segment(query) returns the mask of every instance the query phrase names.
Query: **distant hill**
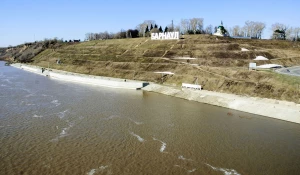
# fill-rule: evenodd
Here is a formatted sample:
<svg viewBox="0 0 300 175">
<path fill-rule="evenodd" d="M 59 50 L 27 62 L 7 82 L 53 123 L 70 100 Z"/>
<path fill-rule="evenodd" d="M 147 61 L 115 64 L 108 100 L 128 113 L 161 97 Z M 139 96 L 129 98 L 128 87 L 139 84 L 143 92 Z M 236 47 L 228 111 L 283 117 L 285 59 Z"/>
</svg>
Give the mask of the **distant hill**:
<svg viewBox="0 0 300 175">
<path fill-rule="evenodd" d="M 5 53 L 7 49 L 8 48 L 0 47 L 0 56 L 5 54 Z M 0 60 L 1 60 L 1 59 L 0 58 Z"/>
<path fill-rule="evenodd" d="M 21 44 L 21 45 L 4 48 L 0 48 L 0 60 L 17 61 L 17 62 L 28 63 L 32 62 L 34 57 L 46 49 L 55 48 L 62 46 L 64 44 L 63 42 L 59 40 L 54 39 L 52 40 L 46 40 L 38 42 L 29 43 Z"/>
<path fill-rule="evenodd" d="M 182 82 L 189 83 L 193 83 L 195 77 L 198 77 L 198 82 L 207 90 L 232 93 L 237 94 L 271 98 L 292 101 L 300 103 L 300 91 L 298 87 L 300 83 L 299 78 L 279 75 L 271 71 L 248 71 L 248 66 L 250 62 L 255 62 L 259 65 L 264 64 L 278 64 L 286 66 L 300 65 L 300 43 L 296 42 L 272 40 L 262 40 L 238 39 L 218 37 L 209 35 L 184 35 L 183 39 L 177 40 L 153 41 L 149 38 L 118 39 L 89 41 L 71 45 L 65 44 L 61 44 L 55 47 L 46 48 L 31 59 L 31 64 L 58 69 L 80 73 L 148 81 L 180 87 Z M 169 71 L 176 74 L 172 76 L 164 76 L 153 73 L 157 71 Z M 263 61 L 256 61 L 252 60 L 257 56 L 263 56 L 269 58 L 269 60 Z M 60 60 L 62 64 L 56 64 L 56 60 Z M 242 47 L 250 51 L 241 51 Z"/>
</svg>

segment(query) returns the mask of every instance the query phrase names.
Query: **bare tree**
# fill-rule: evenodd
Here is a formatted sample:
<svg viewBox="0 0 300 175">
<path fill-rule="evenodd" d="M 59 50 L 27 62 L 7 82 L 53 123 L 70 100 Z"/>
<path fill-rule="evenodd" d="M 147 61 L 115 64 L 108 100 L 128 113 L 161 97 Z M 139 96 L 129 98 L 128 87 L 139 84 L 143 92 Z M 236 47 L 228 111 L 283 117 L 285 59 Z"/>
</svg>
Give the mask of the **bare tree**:
<svg viewBox="0 0 300 175">
<path fill-rule="evenodd" d="M 181 24 L 177 25 L 174 25 L 173 21 L 172 19 L 172 23 L 166 26 L 167 27 L 169 32 L 174 32 L 175 31 L 180 32 L 181 30 Z"/>
<path fill-rule="evenodd" d="M 266 24 L 261 22 L 256 22 L 256 28 L 255 26 L 256 30 L 256 36 L 259 40 L 260 38 L 261 40 L 262 34 L 266 26 Z"/>
<path fill-rule="evenodd" d="M 190 30 L 190 21 L 187 19 L 182 19 L 180 23 L 181 32 L 184 34 L 185 34 L 189 31 L 187 30 Z"/>
<path fill-rule="evenodd" d="M 145 31 L 148 25 L 149 28 L 152 24 L 153 27 L 156 23 L 155 20 L 146 20 L 142 23 L 137 25 L 136 29 L 139 31 L 140 36 L 144 36 L 143 37 L 145 36 Z"/>
<path fill-rule="evenodd" d="M 126 38 L 126 34 L 127 32 L 125 30 L 121 29 L 121 31 L 116 33 L 113 38 L 115 39 L 119 39 Z"/>
<path fill-rule="evenodd" d="M 177 32 L 181 31 L 181 29 L 180 25 L 176 25 L 176 27 L 175 25 L 173 31 L 177 31 Z"/>
<path fill-rule="evenodd" d="M 111 39 L 111 38 L 108 32 L 106 31 L 104 32 L 100 32 L 98 37 L 100 37 L 97 39 Z"/>
<path fill-rule="evenodd" d="M 241 37 L 242 35 L 241 31 L 241 27 L 237 25 L 236 25 L 232 28 L 232 32 L 231 36 L 236 36 Z"/>
<path fill-rule="evenodd" d="M 214 29 L 213 30 L 213 26 L 212 25 L 208 25 L 205 29 L 205 34 L 212 34 Z"/>
<path fill-rule="evenodd" d="M 90 40 L 95 40 L 94 35 L 93 33 L 86 33 L 85 36 L 85 40 L 92 41 Z"/>
<path fill-rule="evenodd" d="M 253 22 L 251 21 L 246 21 L 245 24 L 244 28 L 246 35 L 246 37 L 251 37 L 252 36 L 253 28 Z"/>
<path fill-rule="evenodd" d="M 199 31 L 203 31 L 203 27 L 204 23 L 203 25 L 204 21 L 203 23 L 204 19 L 202 18 L 196 18 L 197 20 L 197 28 Z"/>
<path fill-rule="evenodd" d="M 262 34 L 264 29 L 265 29 L 266 24 L 262 22 L 248 21 L 250 20 L 246 21 L 244 27 L 240 29 L 238 26 L 235 26 L 234 28 L 234 32 L 233 32 L 235 36 L 254 37 L 253 38 L 261 39 Z M 239 29 L 239 33 L 238 31 Z"/>
<path fill-rule="evenodd" d="M 148 24 L 142 23 L 140 25 L 139 23 L 136 27 L 136 28 L 139 32 L 139 35 L 144 37 L 145 36 L 145 32 L 147 25 Z"/>
<path fill-rule="evenodd" d="M 300 27 L 298 27 L 294 28 L 294 32 L 293 30 L 294 36 L 296 41 L 298 41 L 300 37 L 299 34 L 300 36 Z"/>
<path fill-rule="evenodd" d="M 297 41 L 299 39 L 300 29 L 299 27 L 294 27 L 296 28 L 291 27 L 290 28 L 286 30 L 286 37 L 287 39 Z"/>
<path fill-rule="evenodd" d="M 112 39 L 114 34 L 112 33 L 109 34 L 106 30 L 105 32 L 93 33 L 86 33 L 85 38 L 85 40 L 89 41 L 103 39 Z"/>
<path fill-rule="evenodd" d="M 168 28 L 168 32 L 171 32 L 175 31 L 174 26 L 171 24 L 170 24 L 166 26 Z"/>
<path fill-rule="evenodd" d="M 193 19 L 189 19 L 190 31 L 191 29 L 194 33 L 195 35 L 197 30 L 199 31 L 202 31 L 203 29 L 203 18 L 191 18 Z"/>
<path fill-rule="evenodd" d="M 152 24 L 154 27 L 156 23 L 155 20 L 145 20 L 144 23 L 148 25 L 150 28 L 151 24 Z"/>
</svg>

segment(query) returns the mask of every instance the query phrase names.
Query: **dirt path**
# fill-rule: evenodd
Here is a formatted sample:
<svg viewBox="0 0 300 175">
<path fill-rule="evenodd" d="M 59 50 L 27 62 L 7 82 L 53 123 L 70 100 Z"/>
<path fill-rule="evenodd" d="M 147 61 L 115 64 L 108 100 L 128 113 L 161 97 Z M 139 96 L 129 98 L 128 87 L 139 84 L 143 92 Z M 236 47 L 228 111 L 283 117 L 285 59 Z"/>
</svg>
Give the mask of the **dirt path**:
<svg viewBox="0 0 300 175">
<path fill-rule="evenodd" d="M 283 74 L 294 76 L 300 76 L 300 66 L 295 66 L 297 67 L 282 68 L 275 71 L 277 72 Z"/>
<path fill-rule="evenodd" d="M 147 41 L 148 43 L 148 39 L 142 43 L 139 44 L 134 47 L 135 48 L 136 48 L 146 43 Z M 118 56 L 122 56 L 127 53 L 127 52 L 131 50 L 132 49 L 128 49 L 126 50 L 120 55 Z"/>
</svg>

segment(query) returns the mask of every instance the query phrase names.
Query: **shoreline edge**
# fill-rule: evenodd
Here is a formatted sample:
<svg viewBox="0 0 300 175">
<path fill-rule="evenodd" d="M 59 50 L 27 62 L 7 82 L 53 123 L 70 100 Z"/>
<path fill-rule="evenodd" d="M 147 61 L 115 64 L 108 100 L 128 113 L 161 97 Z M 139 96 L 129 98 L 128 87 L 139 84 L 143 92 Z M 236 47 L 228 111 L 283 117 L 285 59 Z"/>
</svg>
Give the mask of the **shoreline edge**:
<svg viewBox="0 0 300 175">
<path fill-rule="evenodd" d="M 60 79 L 61 80 L 101 86 L 117 88 L 132 89 L 139 89 L 150 92 L 154 92 L 170 96 L 212 105 L 258 115 L 290 122 L 300 124 L 300 105 L 293 102 L 283 101 L 279 100 L 262 98 L 256 97 L 249 97 L 232 94 L 223 93 L 204 90 L 198 91 L 200 90 L 181 89 L 161 85 L 153 83 L 144 82 L 140 81 L 128 80 L 124 82 L 124 79 L 108 77 L 93 76 L 69 72 L 57 70 L 46 70 L 44 74 L 41 70 L 41 67 L 35 66 L 16 64 L 11 64 L 11 66 L 56 79 Z"/>
</svg>

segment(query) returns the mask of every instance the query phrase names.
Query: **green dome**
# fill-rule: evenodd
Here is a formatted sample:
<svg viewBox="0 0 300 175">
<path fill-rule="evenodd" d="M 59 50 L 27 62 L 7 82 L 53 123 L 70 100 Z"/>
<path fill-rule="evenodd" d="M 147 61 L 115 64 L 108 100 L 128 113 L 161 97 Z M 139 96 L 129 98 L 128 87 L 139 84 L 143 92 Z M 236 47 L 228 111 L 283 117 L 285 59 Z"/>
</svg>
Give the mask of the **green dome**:
<svg viewBox="0 0 300 175">
<path fill-rule="evenodd" d="M 222 26 L 218 26 L 218 28 L 223 29 L 225 28 Z"/>
</svg>

